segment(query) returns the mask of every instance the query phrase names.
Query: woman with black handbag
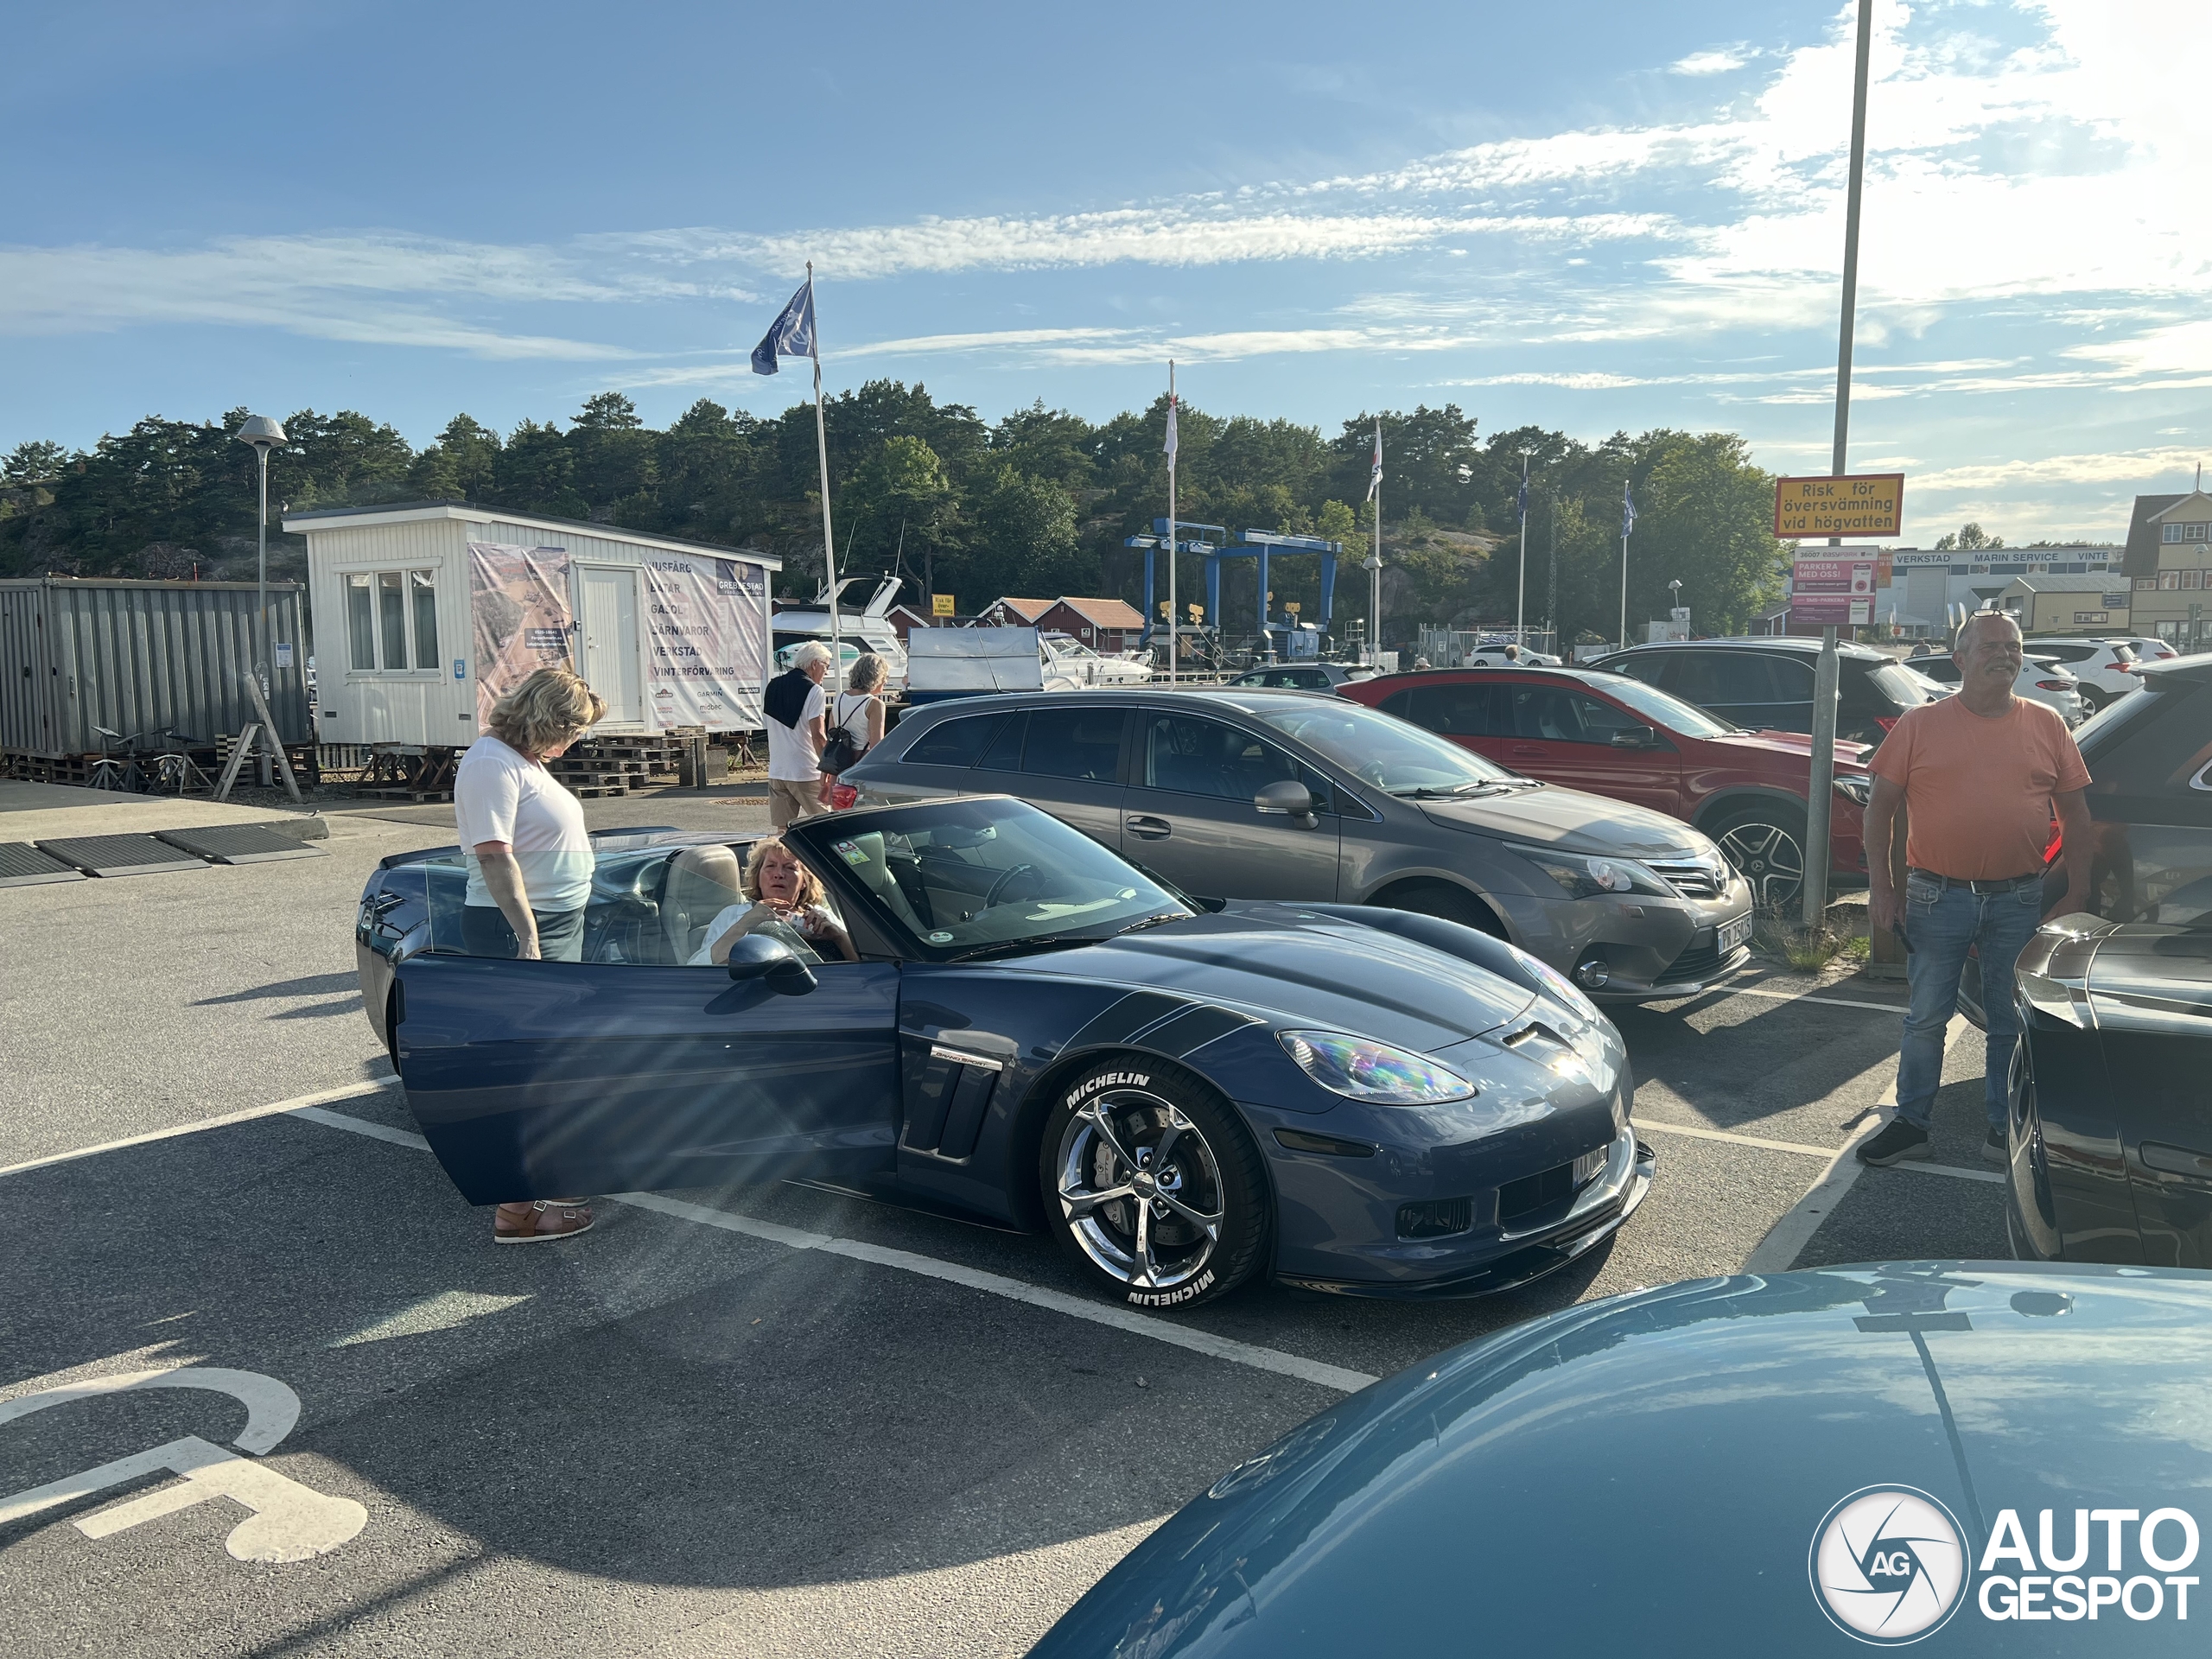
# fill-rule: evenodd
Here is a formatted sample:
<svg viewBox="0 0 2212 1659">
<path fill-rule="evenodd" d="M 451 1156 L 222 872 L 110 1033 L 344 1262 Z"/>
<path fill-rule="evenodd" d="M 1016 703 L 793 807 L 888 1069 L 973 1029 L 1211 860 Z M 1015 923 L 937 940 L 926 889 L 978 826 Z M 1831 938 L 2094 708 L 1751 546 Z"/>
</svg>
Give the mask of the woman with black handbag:
<svg viewBox="0 0 2212 1659">
<path fill-rule="evenodd" d="M 858 656 L 848 675 L 849 690 L 839 693 L 827 714 L 825 742 L 818 763 L 823 779 L 819 798 L 825 809 L 838 810 L 852 805 L 857 791 L 837 782 L 837 774 L 848 769 L 881 739 L 885 727 L 885 705 L 880 691 L 887 672 L 884 659 L 871 652 Z"/>
</svg>

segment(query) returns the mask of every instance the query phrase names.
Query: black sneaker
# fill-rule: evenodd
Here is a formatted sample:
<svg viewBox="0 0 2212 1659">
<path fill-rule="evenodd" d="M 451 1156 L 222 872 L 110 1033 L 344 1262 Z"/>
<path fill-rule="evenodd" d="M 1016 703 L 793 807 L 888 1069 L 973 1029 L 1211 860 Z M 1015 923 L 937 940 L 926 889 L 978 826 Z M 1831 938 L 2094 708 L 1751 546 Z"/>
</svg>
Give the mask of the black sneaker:
<svg viewBox="0 0 2212 1659">
<path fill-rule="evenodd" d="M 1981 1151 L 1982 1156 L 1986 1160 L 2001 1166 L 2009 1165 L 2009 1149 L 2005 1129 L 1992 1126 L 1986 1131 Z"/>
<path fill-rule="evenodd" d="M 1929 1133 L 1902 1117 L 1896 1118 L 1859 1147 L 1857 1155 L 1861 1162 L 1870 1166 L 1887 1166 L 1909 1159 L 1924 1160 L 1929 1158 Z"/>
</svg>

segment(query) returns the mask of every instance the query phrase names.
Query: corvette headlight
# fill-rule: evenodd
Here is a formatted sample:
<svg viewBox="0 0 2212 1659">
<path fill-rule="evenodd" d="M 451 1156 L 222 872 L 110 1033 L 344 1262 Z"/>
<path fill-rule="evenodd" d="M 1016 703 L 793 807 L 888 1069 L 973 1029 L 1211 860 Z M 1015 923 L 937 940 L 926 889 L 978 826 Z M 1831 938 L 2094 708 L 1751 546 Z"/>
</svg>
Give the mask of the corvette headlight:
<svg viewBox="0 0 2212 1659">
<path fill-rule="evenodd" d="M 1322 1087 L 1346 1097 L 1371 1103 L 1416 1105 L 1446 1103 L 1471 1098 L 1478 1092 L 1474 1085 L 1454 1072 L 1415 1053 L 1379 1042 L 1338 1033 L 1315 1031 L 1287 1031 L 1277 1033 L 1283 1048 L 1306 1074 Z"/>
<path fill-rule="evenodd" d="M 1544 872 L 1568 893 L 1578 899 L 1609 894 L 1638 893 L 1661 897 L 1674 897 L 1674 891 L 1648 868 L 1632 860 L 1562 853 L 1538 847 L 1509 844 L 1508 849 Z"/>
<path fill-rule="evenodd" d="M 1833 788 L 1836 793 L 1863 807 L 1870 803 L 1873 780 L 1870 775 L 1851 774 L 1833 779 Z"/>
</svg>

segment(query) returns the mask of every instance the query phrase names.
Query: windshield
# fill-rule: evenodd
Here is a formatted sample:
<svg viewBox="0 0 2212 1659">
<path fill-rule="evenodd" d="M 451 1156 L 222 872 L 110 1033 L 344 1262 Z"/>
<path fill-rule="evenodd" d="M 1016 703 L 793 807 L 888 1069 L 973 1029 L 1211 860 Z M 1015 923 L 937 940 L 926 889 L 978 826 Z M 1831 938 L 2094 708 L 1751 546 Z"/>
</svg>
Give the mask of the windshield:
<svg viewBox="0 0 2212 1659">
<path fill-rule="evenodd" d="M 1605 693 L 1633 711 L 1645 715 L 1655 723 L 1689 737 L 1704 738 L 1729 734 L 1739 729 L 1671 695 L 1624 675 L 1603 683 Z"/>
<path fill-rule="evenodd" d="M 1407 721 L 1357 703 L 1322 700 L 1281 705 L 1255 700 L 1250 713 L 1351 774 L 1394 794 L 1428 791 L 1456 791 L 1495 784 L 1522 781 L 1518 775 Z"/>
<path fill-rule="evenodd" d="M 1153 918 L 1191 914 L 1179 900 L 1116 855 L 1075 830 L 1022 802 L 998 798 L 928 803 L 854 819 L 824 816 L 794 826 L 786 835 L 801 842 L 815 862 L 868 909 L 889 937 L 909 942 L 914 957 L 931 961 L 953 960 L 987 949 L 1103 938 Z"/>
</svg>

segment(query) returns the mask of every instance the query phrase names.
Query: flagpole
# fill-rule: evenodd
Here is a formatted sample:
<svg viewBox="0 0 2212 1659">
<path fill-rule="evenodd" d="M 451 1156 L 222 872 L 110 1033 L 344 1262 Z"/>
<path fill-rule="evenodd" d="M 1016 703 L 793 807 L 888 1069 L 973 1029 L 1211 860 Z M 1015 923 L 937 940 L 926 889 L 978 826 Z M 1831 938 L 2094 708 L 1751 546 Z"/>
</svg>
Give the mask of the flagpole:
<svg viewBox="0 0 2212 1659">
<path fill-rule="evenodd" d="M 1528 512 L 1529 456 L 1523 454 L 1523 475 L 1519 493 L 1520 520 L 1519 576 L 1516 601 L 1516 643 L 1526 652 L 1525 609 Z"/>
<path fill-rule="evenodd" d="M 1172 687 L 1177 681 L 1180 617 L 1177 578 L 1179 534 L 1176 482 L 1177 448 L 1173 441 L 1167 449 L 1168 468 L 1167 574 L 1168 577 L 1168 679 Z M 1177 407 L 1174 361 L 1170 360 L 1170 405 L 1168 414 L 1171 441 L 1177 439 L 1176 424 Z"/>
<path fill-rule="evenodd" d="M 809 330 L 810 355 L 812 362 L 823 521 L 824 529 L 825 576 L 831 632 L 832 672 L 840 684 L 843 677 L 838 585 L 835 556 L 822 385 L 822 374 L 818 347 L 819 331 L 818 313 L 815 308 L 811 260 L 806 262 L 808 312 L 813 326 Z"/>
<path fill-rule="evenodd" d="M 1375 434 L 1375 471 L 1371 482 L 1370 497 L 1374 508 L 1374 550 L 1370 571 L 1370 661 L 1380 667 L 1380 577 L 1382 564 L 1381 434 L 1378 418 Z"/>
</svg>

